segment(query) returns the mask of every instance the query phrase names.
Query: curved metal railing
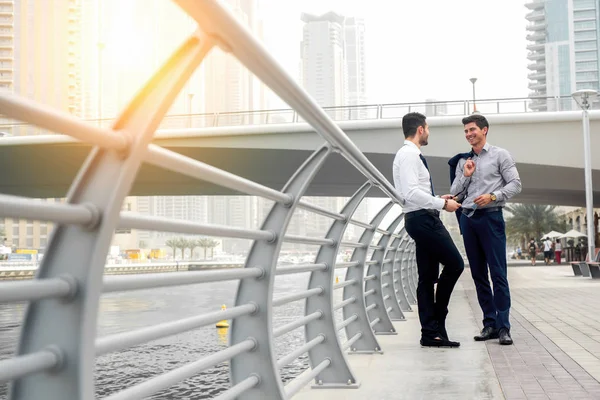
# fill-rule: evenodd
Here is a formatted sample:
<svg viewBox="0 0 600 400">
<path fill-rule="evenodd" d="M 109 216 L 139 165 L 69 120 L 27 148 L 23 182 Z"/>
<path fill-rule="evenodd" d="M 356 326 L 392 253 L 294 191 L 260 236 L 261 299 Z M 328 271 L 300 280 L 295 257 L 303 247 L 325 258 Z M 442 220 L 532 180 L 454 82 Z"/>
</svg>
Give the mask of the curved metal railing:
<svg viewBox="0 0 600 400">
<path fill-rule="evenodd" d="M 313 379 L 317 387 L 357 387 L 359 377 L 353 375 L 346 358 L 346 352 L 369 353 L 382 351 L 375 334 L 396 334 L 392 320 L 402 320 L 415 299 L 414 245 L 402 227 L 403 219 L 395 189 L 347 136 L 283 70 L 266 51 L 219 3 L 212 0 L 175 0 L 201 27 L 189 37 L 132 101 L 110 128 L 100 128 L 20 97 L 0 94 L 1 113 L 51 131 L 59 132 L 94 145 L 67 194 L 65 203 L 52 203 L 0 194 L 0 217 L 38 219 L 56 224 L 37 274 L 31 281 L 0 282 L 0 302 L 28 302 L 15 357 L 0 361 L 0 382 L 11 382 L 9 399 L 91 399 L 95 397 L 94 366 L 96 357 L 226 320 L 231 320 L 229 347 L 111 394 L 106 399 L 142 399 L 223 362 L 229 361 L 231 387 L 218 395 L 218 399 L 288 399 Z M 211 48 L 217 44 L 234 55 L 285 100 L 323 137 L 324 143 L 301 165 L 282 190 L 275 190 L 150 143 L 157 128 L 177 94 Z M 120 210 L 142 162 L 275 202 L 260 229 L 247 229 L 146 216 Z M 114 230 L 122 228 L 248 239 L 253 242 L 243 268 L 141 275 L 105 276 L 105 262 Z M 100 297 L 106 293 L 170 287 L 222 281 L 239 282 L 233 308 L 98 337 L 96 333 Z M 324 209 L 303 199 L 303 195 L 328 158 L 337 152 L 365 176 L 365 181 L 340 211 Z M 287 234 L 288 225 L 297 208 L 329 218 L 333 221 L 324 238 L 307 237 Z M 301 243 L 318 247 L 315 262 L 288 266 L 276 265 L 283 243 Z M 358 206 L 371 190 L 379 190 L 390 200 L 369 223 L 352 219 Z M 307 290 L 273 296 L 276 276 L 310 273 Z M 302 345 L 280 357 L 275 353 L 274 340 L 302 327 L 306 336 Z M 305 300 L 304 317 L 274 326 L 275 310 L 283 305 Z M 312 368 L 284 385 L 280 370 L 306 353 Z M 357 243 L 343 238 L 349 224 L 365 229 Z M 350 261 L 336 262 L 340 248 L 354 249 Z M 346 269 L 345 279 L 335 283 L 336 270 Z M 340 302 L 334 294 L 343 289 Z M 380 226 L 388 216 L 387 226 Z"/>
<path fill-rule="evenodd" d="M 401 118 L 408 112 L 419 112 L 429 117 L 440 116 L 460 116 L 469 114 L 475 109 L 484 114 L 528 113 L 546 111 L 569 111 L 578 110 L 578 106 L 570 96 L 556 96 L 552 97 L 526 97 L 467 100 L 433 101 L 355 105 L 326 107 L 321 108 L 333 121 L 374 120 Z M 301 115 L 294 109 L 270 109 L 264 110 L 220 112 L 191 114 L 178 114 L 165 116 L 160 125 L 160 129 L 174 129 L 199 128 L 269 124 L 276 124 L 299 123 L 305 122 Z M 0 117 L 0 137 L 5 135 L 22 136 L 45 134 L 53 133 L 28 124 Z M 114 119 L 105 118 L 85 120 L 90 124 L 101 127 L 110 127 Z"/>
</svg>

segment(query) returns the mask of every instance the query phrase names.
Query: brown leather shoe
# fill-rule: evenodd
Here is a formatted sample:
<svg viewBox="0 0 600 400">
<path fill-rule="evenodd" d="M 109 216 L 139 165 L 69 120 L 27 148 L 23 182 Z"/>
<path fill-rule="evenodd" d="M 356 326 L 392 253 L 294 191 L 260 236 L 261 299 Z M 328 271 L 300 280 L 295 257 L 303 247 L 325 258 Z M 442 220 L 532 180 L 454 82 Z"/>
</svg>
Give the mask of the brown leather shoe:
<svg viewBox="0 0 600 400">
<path fill-rule="evenodd" d="M 513 341 L 508 330 L 508 329 L 503 328 L 499 330 L 499 344 L 502 345 L 512 345 Z"/>
<path fill-rule="evenodd" d="M 477 341 L 484 341 L 498 338 L 498 332 L 495 328 L 491 327 L 484 327 L 481 332 L 480 335 L 474 336 L 474 340 Z"/>
</svg>

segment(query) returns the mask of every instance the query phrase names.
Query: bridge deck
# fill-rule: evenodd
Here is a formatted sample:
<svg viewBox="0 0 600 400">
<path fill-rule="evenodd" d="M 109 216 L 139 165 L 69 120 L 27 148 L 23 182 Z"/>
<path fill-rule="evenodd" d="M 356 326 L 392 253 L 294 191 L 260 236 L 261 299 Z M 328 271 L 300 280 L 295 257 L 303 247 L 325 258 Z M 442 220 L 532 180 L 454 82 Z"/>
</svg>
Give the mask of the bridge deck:
<svg viewBox="0 0 600 400">
<path fill-rule="evenodd" d="M 349 356 L 355 374 L 362 383 L 358 390 L 342 389 L 314 390 L 308 386 L 294 398 L 302 400 L 339 399 L 552 399 L 600 399 L 600 281 L 574 277 L 570 267 L 566 266 L 509 268 L 509 281 L 511 285 L 513 307 L 511 317 L 514 346 L 501 346 L 495 341 L 484 343 L 473 342 L 472 336 L 480 329 L 481 316 L 469 270 L 465 270 L 452 297 L 448 326 L 450 337 L 461 342 L 461 349 L 437 349 L 421 348 L 418 343 L 419 333 L 417 312 L 407 313 L 408 321 L 395 323 L 399 336 L 378 336 L 385 354 L 381 355 L 361 356 Z"/>
</svg>

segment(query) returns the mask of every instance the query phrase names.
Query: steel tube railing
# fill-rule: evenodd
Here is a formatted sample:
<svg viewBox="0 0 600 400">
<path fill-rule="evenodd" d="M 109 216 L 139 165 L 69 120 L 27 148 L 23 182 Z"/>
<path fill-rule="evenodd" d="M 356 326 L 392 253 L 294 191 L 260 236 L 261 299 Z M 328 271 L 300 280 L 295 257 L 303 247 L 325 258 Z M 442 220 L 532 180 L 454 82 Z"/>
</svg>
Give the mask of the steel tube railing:
<svg viewBox="0 0 600 400">
<path fill-rule="evenodd" d="M 283 296 L 273 300 L 273 307 L 279 306 L 295 301 L 305 299 L 311 296 L 318 295 L 322 294 L 323 290 L 322 288 L 315 288 L 305 291 L 301 292 Z"/>
<path fill-rule="evenodd" d="M 148 146 L 148 151 L 145 160 L 147 163 L 191 177 L 244 193 L 263 197 L 278 202 L 285 204 L 290 204 L 293 200 L 290 195 L 285 194 L 267 187 L 201 162 L 152 144 Z"/>
<path fill-rule="evenodd" d="M 108 276 L 104 278 L 103 292 L 127 291 L 172 286 L 187 285 L 201 283 L 260 277 L 264 272 L 261 268 L 250 268 L 227 270 L 205 271 L 181 272 L 174 274 L 153 274 L 138 276 Z"/>
<path fill-rule="evenodd" d="M 48 202 L 17 196 L 6 195 L 0 194 L 0 216 L 7 218 L 18 218 L 45 221 L 57 223 L 74 224 L 92 226 L 99 220 L 99 212 L 94 205 L 82 205 L 63 203 Z"/>
<path fill-rule="evenodd" d="M 167 232 L 172 232 L 184 234 L 192 234 L 245 239 L 274 241 L 277 237 L 273 232 L 257 230 L 245 229 L 216 225 L 197 223 L 179 220 L 172 220 L 167 218 L 139 215 L 129 212 L 122 212 L 119 224 L 119 228 L 126 228 L 144 230 Z"/>
<path fill-rule="evenodd" d="M 277 328 L 273 330 L 273 336 L 277 337 L 281 336 L 307 324 L 312 321 L 323 317 L 323 311 L 317 311 L 313 313 Z"/>
<path fill-rule="evenodd" d="M 346 306 L 346 305 L 354 303 L 356 300 L 356 298 L 355 297 L 351 297 L 347 299 L 341 302 L 340 302 L 334 306 L 333 310 L 336 311 Z"/>
<path fill-rule="evenodd" d="M 216 397 L 213 398 L 213 400 L 234 400 L 244 393 L 248 390 L 257 386 L 260 382 L 259 376 L 253 375 L 240 382 Z"/>
<path fill-rule="evenodd" d="M 329 366 L 330 366 L 331 362 L 328 358 L 316 366 L 308 373 L 298 378 L 287 385 L 285 389 L 286 395 L 290 398 L 298 392 L 309 382 L 313 379 Z"/>
<path fill-rule="evenodd" d="M 126 132 L 116 132 L 109 130 L 98 128 L 82 121 L 66 113 L 25 98 L 12 95 L 3 92 L 0 96 L 0 109 L 4 114 L 54 132 L 66 134 L 80 140 L 108 149 L 113 149 L 119 151 L 125 151 L 129 145 L 129 140 Z"/>
<path fill-rule="evenodd" d="M 303 345 L 297 349 L 288 354 L 277 361 L 277 367 L 281 368 L 289 364 L 303 354 L 307 352 L 325 340 L 325 336 L 320 335 L 315 338 L 307 342 Z"/>
<path fill-rule="evenodd" d="M 28 281 L 0 282 L 0 303 L 27 301 L 33 301 L 48 298 L 63 298 L 71 296 L 75 294 L 77 289 L 77 284 L 74 278 L 67 276 L 59 278 L 39 279 Z"/>
<path fill-rule="evenodd" d="M 0 360 L 0 383 L 8 382 L 22 377 L 49 370 L 58 366 L 61 362 L 61 357 L 59 350 L 42 350 L 35 353 L 14 357 L 10 359 Z"/>
<path fill-rule="evenodd" d="M 225 310 L 220 310 L 200 316 L 192 317 L 164 323 L 127 332 L 115 334 L 97 339 L 95 344 L 97 356 L 131 347 L 154 340 L 181 333 L 215 323 L 221 320 L 233 319 L 240 316 L 251 314 L 257 310 L 256 304 L 248 304 L 246 305 L 238 306 Z"/>
<path fill-rule="evenodd" d="M 321 207 L 302 200 L 298 201 L 298 207 L 308 211 L 310 211 L 315 213 L 321 215 L 337 220 L 343 221 L 347 218 L 345 216 L 339 213 L 334 212 Z"/>
<path fill-rule="evenodd" d="M 169 387 L 176 383 L 188 378 L 211 367 L 231 359 L 237 355 L 252 350 L 256 345 L 254 340 L 248 339 L 244 341 L 197 361 L 155 377 L 110 396 L 103 398 L 106 400 L 135 400 L 145 398 L 161 390 Z"/>
<path fill-rule="evenodd" d="M 322 263 L 316 264 L 305 264 L 292 266 L 278 267 L 275 272 L 277 276 L 282 275 L 294 274 L 298 273 L 314 271 L 322 271 L 327 269 L 327 265 Z"/>
</svg>

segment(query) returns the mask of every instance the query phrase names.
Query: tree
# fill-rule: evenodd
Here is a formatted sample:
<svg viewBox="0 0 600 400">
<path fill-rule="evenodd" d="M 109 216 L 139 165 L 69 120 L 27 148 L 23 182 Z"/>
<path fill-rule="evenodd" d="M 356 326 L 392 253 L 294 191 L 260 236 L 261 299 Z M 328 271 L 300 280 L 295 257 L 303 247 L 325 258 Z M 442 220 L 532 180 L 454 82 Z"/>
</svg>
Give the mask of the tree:
<svg viewBox="0 0 600 400">
<path fill-rule="evenodd" d="M 537 241 L 541 240 L 542 235 L 552 230 L 566 232 L 566 222 L 561 220 L 556 212 L 556 206 L 552 206 L 535 204 L 515 204 L 504 208 L 512 215 L 506 219 L 506 227 L 507 239 L 514 243 L 518 243 L 525 249 L 525 243 L 532 237 Z"/>
<path fill-rule="evenodd" d="M 209 247 L 211 250 L 215 247 L 217 247 L 220 243 L 219 241 L 211 238 L 202 238 L 198 239 L 197 244 L 198 246 L 204 249 L 204 258 L 206 261 L 206 252 Z"/>
<path fill-rule="evenodd" d="M 172 249 L 173 257 L 174 259 L 176 255 L 176 251 L 178 247 L 178 243 L 176 238 L 172 238 L 167 240 L 166 239 L 165 244 L 166 246 Z"/>
<path fill-rule="evenodd" d="M 188 242 L 188 240 L 184 238 L 178 238 L 177 241 L 179 250 L 180 248 L 181 250 L 181 255 L 182 261 L 185 257 L 185 249 L 187 249 L 189 247 Z"/>
<path fill-rule="evenodd" d="M 200 247 L 199 240 L 190 240 L 189 242 L 191 253 L 190 255 L 191 259 L 194 259 L 194 252 L 195 248 Z"/>
</svg>

